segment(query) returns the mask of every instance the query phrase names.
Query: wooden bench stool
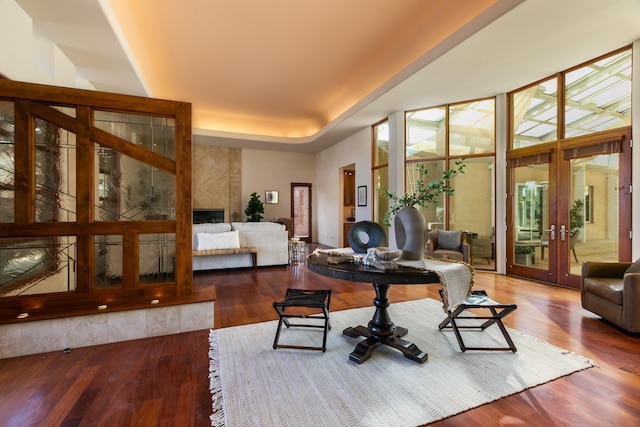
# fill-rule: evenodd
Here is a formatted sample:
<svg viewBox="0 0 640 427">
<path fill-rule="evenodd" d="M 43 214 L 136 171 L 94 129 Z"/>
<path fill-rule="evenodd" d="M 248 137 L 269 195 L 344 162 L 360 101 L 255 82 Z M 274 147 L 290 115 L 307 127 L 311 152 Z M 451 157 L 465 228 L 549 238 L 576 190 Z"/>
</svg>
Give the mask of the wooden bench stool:
<svg viewBox="0 0 640 427">
<path fill-rule="evenodd" d="M 469 350 L 480 350 L 503 351 L 510 350 L 514 352 L 518 351 L 502 321 L 502 319 L 518 307 L 514 304 L 502 304 L 490 299 L 485 291 L 481 290 L 472 291 L 472 295 L 464 302 L 457 306 L 453 311 L 448 310 L 447 317 L 439 324 L 439 330 L 446 328 L 453 329 L 462 352 Z M 473 329 L 477 331 L 482 331 L 495 324 L 499 327 L 509 347 L 470 347 L 466 346 L 461 336 L 460 329 Z M 485 316 L 477 315 L 463 315 L 463 312 L 469 309 L 480 309 L 487 310 L 491 313 Z M 462 325 L 457 322 L 462 319 L 466 321 L 469 320 L 486 320 L 480 324 L 475 323 Z M 444 293 L 440 290 L 441 298 Z"/>
<path fill-rule="evenodd" d="M 282 348 L 288 348 L 318 350 L 326 351 L 326 342 L 328 332 L 331 328 L 329 319 L 331 290 L 308 290 L 289 288 L 286 292 L 285 297 L 282 301 L 273 303 L 273 306 L 279 317 L 278 325 L 273 345 L 273 349 Z M 288 328 L 293 326 L 307 328 L 320 328 L 324 330 L 322 346 L 278 345 L 280 334 L 283 322 Z M 323 319 L 322 324 L 312 323 L 314 322 L 293 324 L 288 320 L 292 318 L 305 319 Z"/>
</svg>

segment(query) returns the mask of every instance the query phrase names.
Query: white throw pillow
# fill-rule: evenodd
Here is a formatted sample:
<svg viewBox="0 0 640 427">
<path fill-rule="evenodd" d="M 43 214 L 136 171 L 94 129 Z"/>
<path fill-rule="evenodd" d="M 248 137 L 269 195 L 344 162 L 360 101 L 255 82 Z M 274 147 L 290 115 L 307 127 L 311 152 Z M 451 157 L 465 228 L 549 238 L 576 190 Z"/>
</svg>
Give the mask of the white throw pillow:
<svg viewBox="0 0 640 427">
<path fill-rule="evenodd" d="M 230 232 L 214 233 L 197 233 L 197 250 L 227 249 L 235 249 L 240 247 L 238 231 L 228 231 Z"/>
</svg>

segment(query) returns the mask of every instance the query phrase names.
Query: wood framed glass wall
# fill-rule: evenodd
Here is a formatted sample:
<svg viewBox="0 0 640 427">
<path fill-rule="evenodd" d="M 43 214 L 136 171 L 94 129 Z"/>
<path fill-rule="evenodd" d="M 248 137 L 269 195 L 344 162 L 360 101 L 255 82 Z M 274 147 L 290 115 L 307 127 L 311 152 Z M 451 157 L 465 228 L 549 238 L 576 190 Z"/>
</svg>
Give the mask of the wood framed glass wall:
<svg viewBox="0 0 640 427">
<path fill-rule="evenodd" d="M 0 323 L 68 316 L 186 302 L 192 293 L 191 240 L 191 106 L 184 103 L 0 80 L 0 262 Z"/>
<path fill-rule="evenodd" d="M 405 184 L 408 192 L 412 191 L 417 179 L 417 164 L 422 162 L 435 177 L 441 175 L 444 170 L 455 167 L 454 162 L 464 157 L 465 173 L 458 176 L 450 183 L 455 191 L 453 196 L 442 195 L 437 206 L 431 206 L 423 210 L 428 230 L 439 229 L 458 229 L 467 231 L 467 239 L 471 247 L 471 262 L 476 268 L 495 270 L 495 133 L 495 98 L 477 100 L 405 112 L 406 133 L 405 144 Z"/>
<path fill-rule="evenodd" d="M 629 261 L 631 254 L 631 143 L 631 115 L 632 49 L 624 48 L 544 79 L 508 94 L 509 126 L 507 224 L 507 273 L 578 288 L 580 284 L 581 266 L 582 261 Z M 531 254 L 529 258 L 522 257 L 525 251 Z"/>
<path fill-rule="evenodd" d="M 373 221 L 388 229 L 388 225 L 384 224 L 384 218 L 389 206 L 388 199 L 385 195 L 385 191 L 388 187 L 389 161 L 389 124 L 387 119 L 372 126 L 372 177 L 373 201 L 372 205 L 373 213 L 372 217 Z"/>
</svg>

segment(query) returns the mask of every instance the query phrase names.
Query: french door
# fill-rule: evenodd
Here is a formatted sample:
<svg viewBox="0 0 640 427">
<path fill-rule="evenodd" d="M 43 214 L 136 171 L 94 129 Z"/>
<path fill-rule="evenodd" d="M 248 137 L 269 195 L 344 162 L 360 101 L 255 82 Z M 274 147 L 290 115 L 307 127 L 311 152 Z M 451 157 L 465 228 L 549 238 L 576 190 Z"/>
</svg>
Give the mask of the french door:
<svg viewBox="0 0 640 427">
<path fill-rule="evenodd" d="M 630 129 L 611 132 L 514 150 L 508 156 L 507 241 L 507 273 L 576 288 L 580 287 L 581 267 L 583 261 L 629 261 L 631 256 L 631 199 L 630 195 L 631 169 Z"/>
</svg>

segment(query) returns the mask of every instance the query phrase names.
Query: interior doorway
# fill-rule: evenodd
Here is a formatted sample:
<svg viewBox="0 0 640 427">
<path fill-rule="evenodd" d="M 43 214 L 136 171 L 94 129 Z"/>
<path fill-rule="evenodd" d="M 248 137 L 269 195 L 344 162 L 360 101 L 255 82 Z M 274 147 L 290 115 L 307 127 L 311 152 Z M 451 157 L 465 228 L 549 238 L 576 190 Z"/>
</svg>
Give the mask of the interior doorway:
<svg viewBox="0 0 640 427">
<path fill-rule="evenodd" d="M 307 242 L 312 242 L 312 185 L 309 183 L 291 183 L 291 216 L 293 219 L 293 233 L 294 237 Z"/>
<path fill-rule="evenodd" d="M 340 190 L 339 193 L 342 203 L 341 203 L 339 228 L 342 232 L 341 241 L 341 247 L 349 247 L 348 234 L 351 227 L 355 222 L 356 218 L 356 197 L 355 163 L 341 168 Z"/>
</svg>

